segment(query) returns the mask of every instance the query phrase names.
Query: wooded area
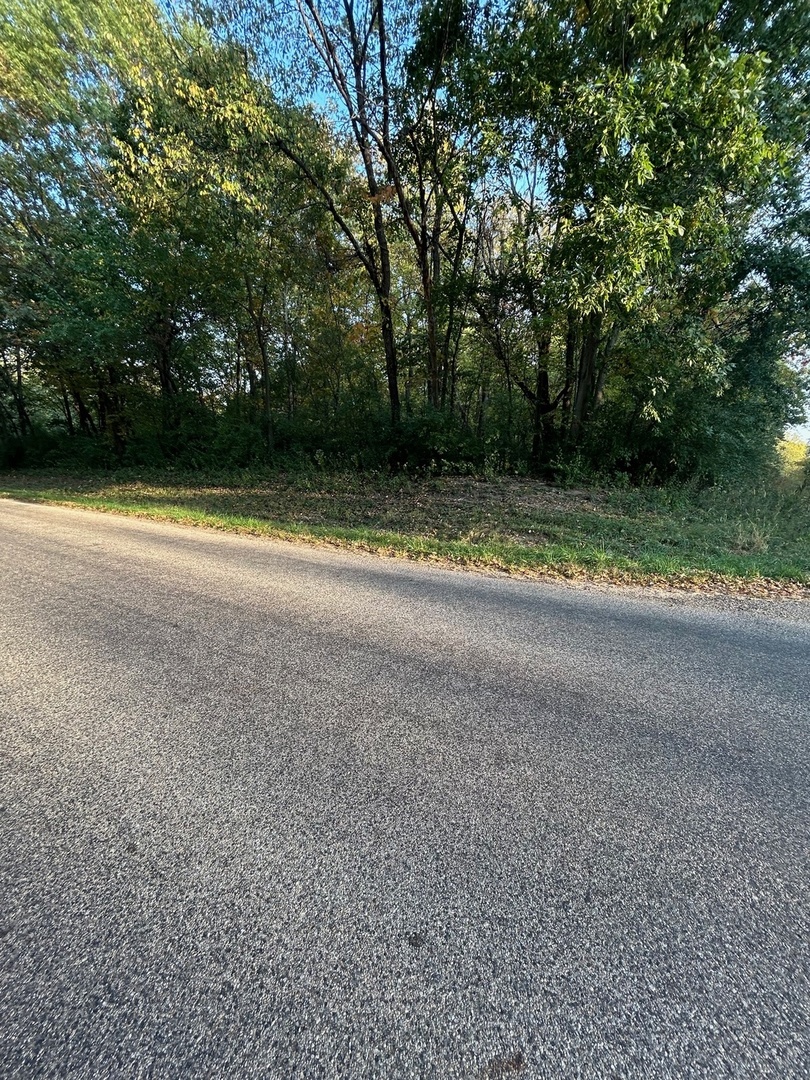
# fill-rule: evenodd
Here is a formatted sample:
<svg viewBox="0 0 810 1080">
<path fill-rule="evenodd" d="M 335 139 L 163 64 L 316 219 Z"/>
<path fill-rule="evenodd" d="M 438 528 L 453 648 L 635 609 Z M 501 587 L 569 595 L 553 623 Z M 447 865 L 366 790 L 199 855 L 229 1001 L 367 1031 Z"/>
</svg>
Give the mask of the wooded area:
<svg viewBox="0 0 810 1080">
<path fill-rule="evenodd" d="M 810 202 L 807 181 L 810 20 L 805 0 L 550 1 L 372 0 L 248 0 L 163 6 L 144 0 L 5 0 L 0 65 L 0 465 L 239 467 L 299 459 L 356 468 L 528 472 L 559 479 L 586 472 L 623 473 L 635 483 L 754 474 L 768 464 L 786 424 L 800 420 L 807 385 L 810 318 Z"/>
</svg>

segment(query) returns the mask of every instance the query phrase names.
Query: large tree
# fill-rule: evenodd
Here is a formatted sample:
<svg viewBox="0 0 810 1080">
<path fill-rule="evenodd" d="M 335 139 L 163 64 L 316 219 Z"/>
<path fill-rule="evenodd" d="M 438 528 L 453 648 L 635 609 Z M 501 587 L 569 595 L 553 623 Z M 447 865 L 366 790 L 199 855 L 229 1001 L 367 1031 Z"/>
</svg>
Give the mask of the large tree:
<svg viewBox="0 0 810 1080">
<path fill-rule="evenodd" d="M 202 460 L 217 447 L 243 460 L 296 446 L 314 452 L 362 441 L 379 460 L 437 462 L 456 454 L 555 473 L 576 459 L 645 477 L 711 471 L 772 441 L 799 396 L 789 363 L 806 349 L 807 203 L 804 185 L 808 62 L 803 3 L 603 3 L 487 4 L 432 0 L 413 9 L 394 0 L 298 0 L 292 9 L 245 0 L 231 4 L 127 8 L 120 0 L 15 0 L 3 23 L 0 118 L 0 426 L 28 444 L 42 419 L 129 458 Z"/>
<path fill-rule="evenodd" d="M 761 106 L 767 57 L 733 48 L 720 4 L 611 3 L 572 4 L 565 1 L 540 5 L 517 4 L 492 16 L 477 64 L 470 67 L 470 108 L 476 102 L 493 151 L 487 226 L 489 243 L 479 307 L 483 325 L 497 349 L 504 336 L 504 322 L 519 317 L 532 341 L 533 361 L 516 379 L 533 408 L 533 461 L 553 451 L 555 434 L 576 442 L 604 398 L 620 337 L 633 322 L 656 318 L 655 299 L 678 287 L 686 304 L 685 279 L 715 282 L 751 218 L 760 184 L 778 160 L 779 148 L 769 137 Z"/>
</svg>

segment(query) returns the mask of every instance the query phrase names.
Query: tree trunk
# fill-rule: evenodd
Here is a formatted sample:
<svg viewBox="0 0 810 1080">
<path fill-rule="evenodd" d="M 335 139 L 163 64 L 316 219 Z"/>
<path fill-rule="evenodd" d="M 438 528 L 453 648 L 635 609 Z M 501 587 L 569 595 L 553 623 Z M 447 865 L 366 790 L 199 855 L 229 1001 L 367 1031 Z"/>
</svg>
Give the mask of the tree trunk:
<svg viewBox="0 0 810 1080">
<path fill-rule="evenodd" d="M 567 420 L 570 425 L 572 403 L 572 391 L 574 387 L 576 375 L 576 354 L 579 338 L 579 331 L 578 320 L 573 312 L 569 312 L 565 351 L 565 366 L 564 385 L 561 400 L 561 406 L 563 417 L 563 425 Z"/>
<path fill-rule="evenodd" d="M 551 330 L 546 326 L 537 342 L 537 374 L 533 405 L 532 444 L 530 458 L 532 471 L 537 472 L 540 467 L 543 450 L 551 443 L 552 427 L 551 415 L 553 408 L 551 403 L 548 364 L 551 341 Z"/>
<path fill-rule="evenodd" d="M 24 439 L 31 429 L 31 423 L 25 405 L 23 390 L 22 369 L 22 351 L 20 347 L 16 348 L 16 392 L 14 396 L 19 419 L 21 434 Z"/>
<path fill-rule="evenodd" d="M 434 290 L 439 281 L 441 269 L 440 250 L 442 207 L 438 199 L 433 217 L 432 228 L 428 234 L 426 217 L 427 207 L 422 199 L 422 227 L 420 231 L 420 247 L 418 254 L 422 284 L 423 300 L 425 307 L 428 351 L 428 402 L 435 409 L 443 409 L 446 390 L 447 374 L 447 338 L 440 363 L 439 339 L 434 298 Z"/>
<path fill-rule="evenodd" d="M 269 456 L 272 452 L 274 439 L 270 385 L 270 361 L 264 316 L 267 302 L 268 285 L 266 281 L 262 282 L 260 297 L 256 300 L 249 276 L 245 275 L 245 283 L 248 314 L 252 324 L 261 360 L 262 426 L 262 433 L 266 451 Z"/>
<path fill-rule="evenodd" d="M 118 381 L 117 374 L 112 366 L 108 366 L 105 372 L 107 379 L 107 386 L 101 381 L 98 394 L 100 425 L 102 432 L 109 432 L 117 458 L 122 458 L 125 448 L 126 440 L 122 420 L 122 412 L 120 395 L 116 389 Z"/>
<path fill-rule="evenodd" d="M 72 437 L 75 433 L 75 429 L 72 412 L 67 391 L 63 383 L 60 382 L 60 386 L 62 401 L 68 433 Z"/>
<path fill-rule="evenodd" d="M 368 175 L 369 187 L 374 199 L 374 223 L 379 259 L 379 267 L 373 281 L 378 300 L 381 319 L 381 332 L 383 343 L 392 428 L 398 429 L 401 421 L 401 408 L 398 381 L 398 353 L 393 319 L 392 300 L 390 251 L 382 209 L 379 199 L 379 190 L 376 183 L 370 151 L 366 148 L 364 155 Z"/>
<path fill-rule="evenodd" d="M 12 397 L 17 415 L 19 431 L 23 439 L 30 430 L 31 424 L 24 401 L 22 377 L 22 351 L 19 347 L 16 349 L 15 372 L 13 376 L 9 370 L 4 357 L 0 371 Z"/>
<path fill-rule="evenodd" d="M 90 412 L 84 402 L 78 389 L 71 389 L 72 396 L 78 413 L 80 430 L 85 434 L 98 434 L 98 430 L 95 422 Z"/>
<path fill-rule="evenodd" d="M 173 320 L 170 315 L 162 315 L 153 326 L 151 337 L 155 347 L 158 375 L 162 396 L 170 399 L 176 397 L 179 391 L 178 385 L 172 369 L 172 348 L 176 336 L 177 330 Z"/>
<path fill-rule="evenodd" d="M 594 409 L 598 409 L 602 405 L 604 398 L 604 389 L 609 368 L 610 358 L 621 332 L 621 322 L 616 319 L 601 352 L 601 357 L 594 395 Z"/>
<path fill-rule="evenodd" d="M 255 401 L 258 389 L 257 382 L 256 370 L 254 365 L 246 352 L 244 362 L 248 380 L 248 391 L 251 401 Z"/>
<path fill-rule="evenodd" d="M 390 404 L 391 424 L 394 429 L 398 429 L 401 421 L 401 408 L 398 383 L 398 359 L 391 307 L 390 295 L 377 294 L 381 317 L 381 328 L 385 359 L 388 392 Z"/>
<path fill-rule="evenodd" d="M 241 345 L 237 334 L 236 343 L 235 368 L 235 397 L 237 412 L 238 414 L 240 411 L 242 392 L 242 368 L 241 363 L 242 359 L 241 352 Z"/>
<path fill-rule="evenodd" d="M 420 253 L 420 263 L 423 299 L 425 310 L 427 337 L 427 374 L 428 402 L 431 407 L 437 409 L 441 408 L 441 387 L 436 320 L 433 299 L 433 283 L 429 265 L 429 254 L 426 250 Z"/>
<path fill-rule="evenodd" d="M 264 442 L 268 455 L 272 453 L 274 438 L 271 403 L 269 354 L 266 339 L 263 333 L 258 333 L 262 365 L 262 402 L 263 418 L 262 422 Z"/>
<path fill-rule="evenodd" d="M 596 362 L 600 341 L 602 314 L 594 313 L 584 319 L 584 326 L 576 390 L 570 431 L 572 442 L 578 443 L 591 405 L 596 376 Z"/>
</svg>

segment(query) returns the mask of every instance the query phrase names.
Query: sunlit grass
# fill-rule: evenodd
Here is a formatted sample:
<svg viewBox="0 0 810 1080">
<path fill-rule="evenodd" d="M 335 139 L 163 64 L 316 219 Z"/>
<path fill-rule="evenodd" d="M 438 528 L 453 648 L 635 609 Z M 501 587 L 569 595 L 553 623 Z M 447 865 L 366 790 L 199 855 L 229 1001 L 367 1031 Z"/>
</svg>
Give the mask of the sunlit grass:
<svg viewBox="0 0 810 1080">
<path fill-rule="evenodd" d="M 217 478 L 217 482 L 201 482 L 199 478 L 120 475 L 77 478 L 30 473 L 0 476 L 0 494 L 17 498 L 67 504 L 197 526 L 514 573 L 693 587 L 728 586 L 753 591 L 770 583 L 798 587 L 810 587 L 810 492 L 794 484 L 767 484 L 759 488 L 697 491 L 680 488 L 661 489 L 564 491 L 533 481 L 515 478 L 488 480 L 445 477 L 421 480 L 370 474 L 271 474 Z"/>
</svg>

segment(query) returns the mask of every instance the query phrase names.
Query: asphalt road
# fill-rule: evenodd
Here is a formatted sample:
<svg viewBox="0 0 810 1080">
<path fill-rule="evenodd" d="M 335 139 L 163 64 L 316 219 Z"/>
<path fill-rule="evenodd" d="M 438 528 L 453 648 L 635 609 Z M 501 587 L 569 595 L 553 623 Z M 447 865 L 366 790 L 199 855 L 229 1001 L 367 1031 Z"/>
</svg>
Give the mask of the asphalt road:
<svg viewBox="0 0 810 1080">
<path fill-rule="evenodd" d="M 70 510 L 0 502 L 0 1069 L 1 1077 L 471 1078 L 793 1078 L 810 1076 L 808 928 L 808 729 L 810 718 L 810 604 L 672 598 L 524 582 Z"/>
</svg>

